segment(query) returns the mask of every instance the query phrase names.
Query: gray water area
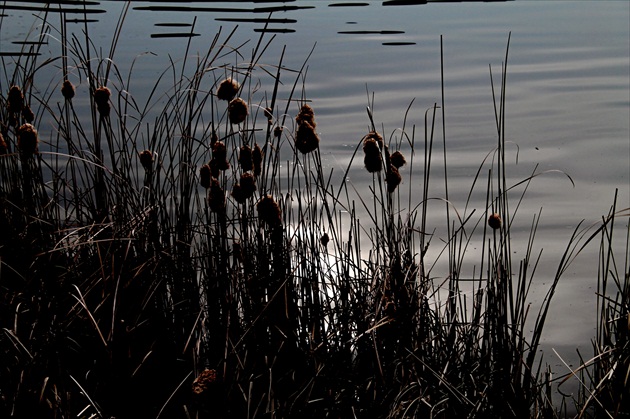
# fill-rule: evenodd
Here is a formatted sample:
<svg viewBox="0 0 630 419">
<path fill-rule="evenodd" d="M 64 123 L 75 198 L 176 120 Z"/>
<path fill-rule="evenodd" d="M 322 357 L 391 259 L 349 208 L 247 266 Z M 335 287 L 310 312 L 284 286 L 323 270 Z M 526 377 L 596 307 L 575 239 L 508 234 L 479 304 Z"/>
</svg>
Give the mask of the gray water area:
<svg viewBox="0 0 630 419">
<path fill-rule="evenodd" d="M 204 53 L 219 28 L 225 35 L 239 25 L 230 43 L 236 45 L 258 38 L 263 24 L 255 21 L 269 16 L 262 8 L 276 6 L 299 6 L 296 10 L 276 11 L 271 16 L 284 21 L 270 25 L 274 39 L 265 55 L 266 63 L 276 64 L 282 49 L 286 45 L 284 66 L 299 69 L 313 47 L 304 84 L 306 95 L 316 113 L 324 170 L 343 173 L 354 150 L 370 123 L 365 109 L 373 93 L 373 116 L 386 137 L 399 138 L 405 112 L 413 100 L 406 123 L 407 131 L 415 125 L 418 139 L 424 135 L 424 112 L 440 101 L 440 50 L 443 46 L 447 162 L 450 202 L 463 214 L 473 177 L 486 156 L 497 146 L 489 65 L 493 70 L 497 91 L 510 35 L 507 84 L 506 131 L 511 178 L 513 184 L 537 171 L 549 173 L 536 177 L 519 209 L 515 223 L 515 258 L 522 258 L 533 216 L 543 209 L 534 249 L 544 250 L 531 293 L 533 319 L 553 277 L 561 255 L 575 227 L 584 219 L 584 226 L 594 225 L 608 212 L 617 188 L 619 192 L 617 208 L 630 208 L 630 1 L 519 1 L 506 2 L 431 2 L 422 5 L 386 6 L 381 1 L 351 2 L 351 6 L 328 1 L 270 2 L 195 2 L 189 3 L 131 2 L 114 61 L 125 74 L 136 56 L 149 51 L 134 63 L 132 89 L 140 97 L 167 65 L 169 56 L 181 60 L 187 39 L 173 34 L 194 31 L 189 54 Z M 567 371 L 551 348 L 574 365 L 577 347 L 588 358 L 596 324 L 597 244 L 592 244 L 575 260 L 560 282 L 544 333 L 545 359 L 559 374 Z M 91 7 L 107 11 L 89 17 L 98 20 L 89 25 L 93 41 L 107 51 L 124 2 L 103 2 Z M 5 10 L 7 15 L 20 17 L 3 21 L 0 45 L 3 51 L 17 47 L 10 42 L 24 39 L 32 22 L 31 12 Z M 356 159 L 348 179 L 360 191 L 372 182 L 362 168 L 362 159 Z M 486 180 L 476 187 L 468 213 L 474 208 L 482 214 Z M 443 203 L 430 205 L 430 222 L 443 227 L 445 214 Z M 473 275 L 475 255 L 480 244 L 469 247 L 471 265 L 461 275 Z M 403 168 L 403 189 L 415 194 L 414 186 Z M 438 148 L 435 173 L 445 170 L 440 164 L 442 150 Z M 622 236 L 618 247 L 621 266 L 625 261 Z M 444 198 L 444 191 L 436 185 L 434 196 Z M 441 120 L 435 135 L 442 145 Z M 447 276 L 436 264 L 435 276 Z M 172 11 L 173 5 L 196 8 Z M 272 87 L 266 79 L 261 79 L 263 89 Z M 627 216 L 622 221 L 622 231 L 628 224 Z"/>
</svg>

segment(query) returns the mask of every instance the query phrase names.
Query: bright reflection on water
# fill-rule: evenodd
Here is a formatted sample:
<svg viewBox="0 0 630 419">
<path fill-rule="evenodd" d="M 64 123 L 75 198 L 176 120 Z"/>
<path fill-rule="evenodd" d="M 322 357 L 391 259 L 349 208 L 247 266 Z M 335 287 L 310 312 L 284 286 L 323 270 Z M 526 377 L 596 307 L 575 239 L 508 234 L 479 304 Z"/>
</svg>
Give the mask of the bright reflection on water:
<svg viewBox="0 0 630 419">
<path fill-rule="evenodd" d="M 507 114 L 507 139 L 514 144 L 509 150 L 514 182 L 530 175 L 538 163 L 540 171 L 556 169 L 569 175 L 575 183 L 574 188 L 566 175 L 552 173 L 535 179 L 519 211 L 517 231 L 526 238 L 516 244 L 516 259 L 522 257 L 533 215 L 543 208 L 535 247 L 545 249 L 532 295 L 535 304 L 541 301 L 572 231 L 583 218 L 587 225 L 598 222 L 611 206 L 616 187 L 619 191 L 619 208 L 630 207 L 629 73 L 630 63 L 630 2 L 582 2 L 430 3 L 425 5 L 386 7 L 374 0 L 361 7 L 332 7 L 329 1 L 302 1 L 288 4 L 305 8 L 273 13 L 272 18 L 284 20 L 270 25 L 277 37 L 265 55 L 266 63 L 276 64 L 282 48 L 286 44 L 285 65 L 298 70 L 314 45 L 305 82 L 306 94 L 315 110 L 325 168 L 342 174 L 356 145 L 367 131 L 369 122 L 366 112 L 369 97 L 374 93 L 374 117 L 386 137 L 399 138 L 405 112 L 414 100 L 407 121 L 408 132 L 415 125 L 418 140 L 424 135 L 424 111 L 440 101 L 440 41 L 443 36 L 447 151 L 450 201 L 462 212 L 473 178 L 485 156 L 495 148 L 496 136 L 489 70 L 490 64 L 498 86 L 509 32 L 511 36 L 508 61 Z M 156 34 L 194 32 L 190 53 L 204 52 L 220 27 L 226 35 L 238 24 L 239 28 L 230 43 L 235 46 L 252 39 L 244 51 L 251 51 L 263 25 L 255 20 L 267 18 L 268 14 L 227 10 L 197 11 L 147 10 L 151 7 L 186 6 L 209 9 L 270 7 L 281 3 L 214 2 L 182 3 L 132 2 L 115 58 L 124 75 L 136 55 L 150 51 L 135 64 L 131 91 L 142 100 L 143 90 L 152 86 L 158 74 L 167 67 L 169 55 L 177 60 L 184 56 L 185 37 L 151 37 Z M 544 334 L 546 346 L 556 348 L 561 355 L 573 360 L 576 346 L 589 353 L 590 339 L 594 337 L 597 246 L 589 246 L 560 283 Z M 99 21 L 90 25 L 92 40 L 107 52 L 123 2 L 105 2 L 93 7 L 108 10 L 93 17 Z M 5 18 L 0 39 L 3 52 L 13 40 L 23 40 L 31 23 L 28 12 L 6 11 L 23 17 L 15 20 Z M 349 178 L 360 191 L 371 181 L 357 158 Z M 430 204 L 430 221 L 444 226 L 444 204 Z M 485 180 L 472 193 L 480 215 L 485 194 Z M 414 191 L 404 168 L 402 189 Z M 561 365 L 550 350 L 545 357 L 548 363 Z M 435 171 L 441 174 L 441 151 L 438 147 Z M 441 145 L 442 132 L 440 128 L 435 135 Z M 443 197 L 443 190 L 436 187 L 435 196 Z M 463 275 L 472 275 L 473 265 Z"/>
</svg>

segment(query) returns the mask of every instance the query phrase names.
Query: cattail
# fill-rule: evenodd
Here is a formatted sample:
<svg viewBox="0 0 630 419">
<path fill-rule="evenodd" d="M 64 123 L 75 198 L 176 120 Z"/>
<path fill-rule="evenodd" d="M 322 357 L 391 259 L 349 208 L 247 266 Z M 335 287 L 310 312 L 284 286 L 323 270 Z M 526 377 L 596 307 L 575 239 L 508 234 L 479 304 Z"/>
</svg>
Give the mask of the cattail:
<svg viewBox="0 0 630 419">
<path fill-rule="evenodd" d="M 227 78 L 221 82 L 217 90 L 216 94 L 218 99 L 227 101 L 231 101 L 235 97 L 238 92 L 240 88 L 240 84 L 236 81 L 231 78 Z"/>
<path fill-rule="evenodd" d="M 494 213 L 488 217 L 488 224 L 491 228 L 495 230 L 500 228 L 502 224 L 502 220 L 499 214 L 498 213 Z"/>
<path fill-rule="evenodd" d="M 251 171 L 253 168 L 253 155 L 251 147 L 246 145 L 240 147 L 239 155 L 238 160 L 240 166 L 243 171 Z"/>
<path fill-rule="evenodd" d="M 326 247 L 330 240 L 330 239 L 327 233 L 325 233 L 321 236 L 320 241 L 320 243 L 325 247 Z"/>
<path fill-rule="evenodd" d="M 256 190 L 256 184 L 254 176 L 250 173 L 243 173 L 240 178 L 240 184 L 243 189 L 243 192 L 246 198 L 250 198 Z"/>
<path fill-rule="evenodd" d="M 34 113 L 33 112 L 30 107 L 30 106 L 27 105 L 22 108 L 21 115 L 25 122 L 32 123 L 35 117 Z"/>
<path fill-rule="evenodd" d="M 278 205 L 274 200 L 272 196 L 268 195 L 260 200 L 257 204 L 257 209 L 259 218 L 264 222 L 270 226 L 275 227 L 281 225 L 282 220 L 281 215 L 281 211 Z"/>
<path fill-rule="evenodd" d="M 296 134 L 295 144 L 297 149 L 304 154 L 311 152 L 317 149 L 319 144 L 319 138 L 314 129 L 314 126 L 309 123 L 310 122 L 303 121 L 298 127 Z"/>
<path fill-rule="evenodd" d="M 8 152 L 8 145 L 5 140 L 1 132 L 0 134 L 0 155 L 6 155 Z"/>
<path fill-rule="evenodd" d="M 75 87 L 69 80 L 65 79 L 62 85 L 61 92 L 63 96 L 66 100 L 71 100 L 75 95 Z"/>
<path fill-rule="evenodd" d="M 305 104 L 301 108 L 296 118 L 296 122 L 298 126 L 305 122 L 309 123 L 315 129 L 316 125 L 314 118 L 314 111 L 309 105 Z"/>
<path fill-rule="evenodd" d="M 221 170 L 225 170 L 229 169 L 230 165 L 227 159 L 227 149 L 225 144 L 221 141 L 216 141 L 212 147 L 213 160 L 215 160 L 217 169 Z"/>
<path fill-rule="evenodd" d="M 236 183 L 233 187 L 232 191 L 232 195 L 237 202 L 243 204 L 247 199 L 251 198 L 256 190 L 256 186 L 255 181 L 253 177 L 250 173 L 244 173 L 240 179 L 240 183 Z"/>
<path fill-rule="evenodd" d="M 217 378 L 216 375 L 216 371 L 213 369 L 206 369 L 198 375 L 195 379 L 192 384 L 192 390 L 196 395 L 200 395 L 206 392 L 211 385 L 216 382 Z"/>
<path fill-rule="evenodd" d="M 283 129 L 284 128 L 280 126 L 276 126 L 274 129 L 274 135 L 277 139 L 278 138 L 282 135 Z"/>
<path fill-rule="evenodd" d="M 213 130 L 211 136 L 210 146 L 213 147 L 215 143 L 219 140 L 216 131 Z"/>
<path fill-rule="evenodd" d="M 254 176 L 258 177 L 261 173 L 262 169 L 263 154 L 262 150 L 258 144 L 256 143 L 253 150 L 252 155 L 253 168 Z"/>
<path fill-rule="evenodd" d="M 200 183 L 202 187 L 206 188 L 206 189 L 210 187 L 211 179 L 211 168 L 208 164 L 204 164 L 200 169 L 199 176 L 200 174 Z"/>
<path fill-rule="evenodd" d="M 17 141 L 17 146 L 23 156 L 30 156 L 37 153 L 38 149 L 38 134 L 36 129 L 30 124 L 26 123 L 19 127 L 17 133 L 18 140 Z"/>
<path fill-rule="evenodd" d="M 248 114 L 248 105 L 244 100 L 240 98 L 235 99 L 231 100 L 228 106 L 228 111 L 229 119 L 232 124 L 239 124 L 243 122 L 246 118 Z"/>
<path fill-rule="evenodd" d="M 382 162 L 380 154 L 380 149 L 378 144 L 376 140 L 369 136 L 364 139 L 363 145 L 363 149 L 365 154 L 364 159 L 365 168 L 371 173 L 378 172 L 382 170 Z"/>
<path fill-rule="evenodd" d="M 319 144 L 319 138 L 316 133 L 315 130 L 316 125 L 314 117 L 314 111 L 310 106 L 305 104 L 301 108 L 296 118 L 296 122 L 298 125 L 295 142 L 297 149 L 304 154 L 311 152 L 317 149 Z"/>
<path fill-rule="evenodd" d="M 150 171 L 152 169 L 153 159 L 153 155 L 151 151 L 149 150 L 144 150 L 139 154 L 140 162 L 143 167 L 146 171 Z"/>
<path fill-rule="evenodd" d="M 401 176 L 398 170 L 394 165 L 390 164 L 390 165 L 387 171 L 386 177 L 387 189 L 389 193 L 394 192 L 396 188 L 397 188 L 401 181 Z"/>
<path fill-rule="evenodd" d="M 225 193 L 223 189 L 216 178 L 212 178 L 210 188 L 210 192 L 208 197 L 208 201 L 210 209 L 215 212 L 223 212 L 225 209 Z"/>
<path fill-rule="evenodd" d="M 7 106 L 10 113 L 17 113 L 21 112 L 24 105 L 24 96 L 19 86 L 14 85 L 10 89 L 8 95 L 8 101 Z"/>
<path fill-rule="evenodd" d="M 237 202 L 241 204 L 245 202 L 246 200 L 245 196 L 244 195 L 243 190 L 240 184 L 236 182 L 233 186 L 232 190 L 231 195 Z"/>
<path fill-rule="evenodd" d="M 402 153 L 400 151 L 396 151 L 391 155 L 390 160 L 392 165 L 398 169 L 406 164 L 406 160 Z"/>
<path fill-rule="evenodd" d="M 384 141 L 383 138 L 378 132 L 374 131 L 370 131 L 367 136 L 367 138 L 369 138 L 373 139 L 377 142 L 380 149 L 382 149 L 384 145 Z"/>
<path fill-rule="evenodd" d="M 110 113 L 110 107 L 109 100 L 111 96 L 111 92 L 109 88 L 102 86 L 97 89 L 94 93 L 94 100 L 96 104 L 99 114 L 103 117 L 107 117 Z"/>
</svg>

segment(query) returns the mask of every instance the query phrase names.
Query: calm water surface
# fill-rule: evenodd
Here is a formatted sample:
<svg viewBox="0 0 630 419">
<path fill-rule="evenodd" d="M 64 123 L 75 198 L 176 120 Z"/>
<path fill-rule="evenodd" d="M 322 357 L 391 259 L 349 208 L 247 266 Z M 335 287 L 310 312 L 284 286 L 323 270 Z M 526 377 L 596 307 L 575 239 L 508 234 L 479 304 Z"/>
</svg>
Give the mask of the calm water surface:
<svg viewBox="0 0 630 419">
<path fill-rule="evenodd" d="M 463 212 L 472 179 L 485 156 L 495 148 L 496 138 L 489 65 L 498 78 L 511 32 L 508 63 L 506 138 L 511 142 L 512 181 L 518 181 L 535 171 L 560 170 L 572 177 L 575 187 L 564 174 L 552 173 L 535 179 L 517 215 L 516 258 L 522 257 L 533 215 L 543 208 L 536 248 L 545 250 L 531 296 L 534 304 L 540 303 L 572 231 L 582 219 L 590 226 L 608 212 L 615 192 L 619 188 L 619 208 L 630 208 L 630 2 L 517 1 L 501 3 L 433 3 L 411 6 L 385 6 L 374 0 L 341 7 L 330 1 L 302 1 L 286 4 L 304 8 L 272 14 L 289 22 L 270 25 L 279 31 L 265 56 L 267 64 L 276 64 L 282 48 L 286 46 L 285 66 L 298 69 L 314 46 L 305 82 L 306 94 L 315 110 L 325 168 L 342 174 L 356 145 L 368 128 L 368 96 L 374 94 L 374 116 L 385 135 L 399 138 L 405 112 L 413 100 L 407 123 L 408 131 L 415 124 L 418 138 L 423 136 L 425 110 L 440 102 L 440 44 L 442 35 L 444 58 L 447 163 L 450 199 L 457 210 Z M 136 55 L 151 51 L 136 62 L 131 92 L 141 97 L 168 63 L 168 57 L 182 58 L 186 39 L 175 37 L 154 37 L 159 34 L 190 31 L 196 15 L 191 53 L 204 53 L 219 28 L 227 35 L 236 25 L 240 26 L 230 43 L 235 46 L 258 37 L 262 23 L 232 21 L 236 19 L 266 18 L 267 13 L 220 10 L 179 11 L 150 9 L 184 5 L 199 8 L 246 9 L 276 6 L 282 3 L 216 2 L 174 3 L 132 2 L 114 60 L 125 74 Z M 592 245 L 576 261 L 560 283 L 545 332 L 546 361 L 565 372 L 550 348 L 554 348 L 564 357 L 574 361 L 576 346 L 588 355 L 595 328 L 595 297 L 597 274 L 597 247 Z M 106 10 L 90 27 L 93 41 L 107 52 L 123 2 L 104 2 L 94 7 Z M 33 20 L 28 12 L 6 11 L 19 19 L 4 21 L 0 40 L 2 51 L 13 47 L 10 41 L 23 40 Z M 358 159 L 349 179 L 361 191 L 371 182 Z M 444 226 L 444 205 L 435 203 L 430 220 L 437 226 Z M 473 194 L 478 212 L 482 212 L 486 186 L 484 181 Z M 472 275 L 476 246 L 471 246 L 471 264 L 462 275 Z M 413 191 L 414 186 L 403 169 L 403 189 Z M 444 197 L 444 191 L 436 185 L 433 196 Z M 270 79 L 260 79 L 264 89 L 271 89 Z M 439 174 L 442 149 L 434 170 Z M 435 138 L 443 138 L 440 128 Z M 253 49 L 253 41 L 244 51 Z"/>
</svg>

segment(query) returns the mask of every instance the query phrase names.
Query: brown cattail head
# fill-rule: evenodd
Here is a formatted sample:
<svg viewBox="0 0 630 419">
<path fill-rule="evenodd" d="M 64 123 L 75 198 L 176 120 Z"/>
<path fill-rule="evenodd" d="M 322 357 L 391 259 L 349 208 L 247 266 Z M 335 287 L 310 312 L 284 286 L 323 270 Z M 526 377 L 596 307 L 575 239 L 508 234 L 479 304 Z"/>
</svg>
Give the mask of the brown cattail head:
<svg viewBox="0 0 630 419">
<path fill-rule="evenodd" d="M 38 152 L 38 134 L 36 129 L 30 124 L 26 123 L 19 127 L 17 133 L 17 146 L 20 151 L 21 155 L 25 157 L 30 156 Z"/>
<path fill-rule="evenodd" d="M 149 150 L 144 150 L 139 154 L 140 162 L 143 167 L 146 171 L 150 171 L 152 169 L 153 159 L 153 155 L 151 151 Z"/>
<path fill-rule="evenodd" d="M 35 116 L 32 110 L 31 110 L 30 106 L 26 105 L 22 108 L 21 115 L 25 122 L 32 123 L 34 120 Z"/>
<path fill-rule="evenodd" d="M 364 156 L 364 160 L 365 168 L 371 173 L 378 172 L 382 170 L 382 162 L 379 145 L 375 139 L 369 136 L 365 138 L 363 144 Z"/>
<path fill-rule="evenodd" d="M 219 139 L 217 134 L 216 131 L 213 130 L 211 136 L 210 146 L 213 147 L 214 145 Z"/>
<path fill-rule="evenodd" d="M 234 98 L 236 99 L 231 100 L 228 106 L 228 111 L 229 119 L 232 124 L 239 124 L 243 122 L 246 118 L 248 114 L 248 105 L 243 99 L 239 98 Z"/>
<path fill-rule="evenodd" d="M 280 126 L 276 126 L 274 129 L 274 137 L 278 138 L 282 135 L 283 129 L 284 128 Z"/>
<path fill-rule="evenodd" d="M 241 204 L 245 202 L 246 200 L 245 195 L 244 197 L 243 189 L 239 183 L 235 183 L 233 186 L 232 190 L 231 195 L 237 202 Z"/>
<path fill-rule="evenodd" d="M 325 233 L 321 236 L 320 241 L 320 243 L 325 247 L 326 247 L 330 240 L 330 239 L 327 233 Z"/>
<path fill-rule="evenodd" d="M 240 88 L 240 84 L 236 81 L 231 78 L 227 78 L 221 82 L 217 90 L 216 94 L 218 99 L 227 101 L 231 101 L 237 94 Z"/>
<path fill-rule="evenodd" d="M 66 100 L 71 100 L 75 95 L 75 87 L 69 80 L 65 79 L 62 85 L 61 92 L 63 96 Z"/>
<path fill-rule="evenodd" d="M 383 138 L 378 132 L 374 131 L 370 131 L 367 135 L 367 139 L 368 138 L 374 139 L 377 143 L 380 149 L 382 149 L 384 145 L 384 141 Z"/>
<path fill-rule="evenodd" d="M 281 211 L 278 205 L 274 200 L 272 196 L 266 194 L 257 204 L 257 209 L 260 221 L 261 220 L 271 227 L 275 227 L 281 225 L 282 221 L 281 215 Z"/>
<path fill-rule="evenodd" d="M 213 369 L 206 369 L 198 375 L 195 379 L 192 384 L 192 390 L 196 395 L 200 395 L 206 392 L 217 379 L 216 375 L 216 371 Z"/>
<path fill-rule="evenodd" d="M 488 224 L 491 228 L 495 230 L 500 228 L 502 224 L 502 220 L 499 214 L 498 213 L 494 213 L 488 217 Z"/>
<path fill-rule="evenodd" d="M 262 169 L 263 153 L 261 147 L 256 143 L 253 150 L 252 155 L 252 157 L 254 176 L 260 176 Z"/>
<path fill-rule="evenodd" d="M 8 145 L 5 140 L 1 132 L 0 134 L 0 155 L 6 155 L 8 152 Z"/>
<path fill-rule="evenodd" d="M 301 108 L 296 118 L 296 122 L 298 126 L 305 122 L 310 124 L 315 129 L 316 125 L 314 118 L 314 111 L 309 105 L 305 104 Z"/>
<path fill-rule="evenodd" d="M 247 199 L 251 198 L 256 190 L 255 180 L 251 173 L 243 173 L 240 178 L 240 183 L 234 184 L 232 191 L 232 195 L 237 202 L 243 204 Z"/>
<path fill-rule="evenodd" d="M 208 197 L 208 201 L 210 209 L 215 212 L 223 212 L 225 209 L 225 193 L 219 182 L 216 178 L 212 178 L 210 188 L 210 192 Z"/>
<path fill-rule="evenodd" d="M 221 141 L 216 141 L 212 147 L 212 151 L 213 159 L 216 163 L 216 168 L 219 170 L 225 170 L 229 169 L 230 165 L 227 159 L 227 149 L 225 143 Z"/>
<path fill-rule="evenodd" d="M 200 174 L 200 183 L 202 187 L 206 188 L 206 189 L 210 187 L 212 174 L 210 165 L 206 164 L 204 164 L 200 169 L 199 176 Z"/>
<path fill-rule="evenodd" d="M 392 165 L 398 169 L 406 164 L 406 160 L 402 153 L 400 151 L 396 151 L 391 155 L 390 160 Z"/>
<path fill-rule="evenodd" d="M 256 184 L 254 176 L 250 173 L 243 173 L 240 178 L 240 184 L 243 189 L 244 194 L 246 198 L 250 198 L 256 190 Z"/>
<path fill-rule="evenodd" d="M 253 153 L 251 147 L 246 145 L 240 147 L 239 155 L 238 160 L 240 166 L 243 171 L 251 171 L 253 168 Z"/>
<path fill-rule="evenodd" d="M 110 111 L 110 107 L 109 100 L 111 96 L 111 92 L 109 88 L 102 86 L 97 89 L 94 93 L 94 100 L 96 104 L 99 114 L 103 117 L 109 116 Z"/>
<path fill-rule="evenodd" d="M 312 125 L 309 122 L 303 121 L 298 127 L 296 134 L 295 144 L 297 149 L 304 154 L 311 152 L 317 149 L 319 144 L 319 138 Z"/>
<path fill-rule="evenodd" d="M 10 89 L 8 95 L 8 101 L 7 106 L 10 113 L 17 113 L 21 112 L 24 105 L 24 96 L 19 86 L 13 85 Z"/>
<path fill-rule="evenodd" d="M 394 165 L 390 164 L 390 165 L 387 171 L 386 177 L 387 189 L 389 193 L 394 192 L 396 188 L 397 188 L 401 181 L 401 176 L 398 170 Z"/>
</svg>

